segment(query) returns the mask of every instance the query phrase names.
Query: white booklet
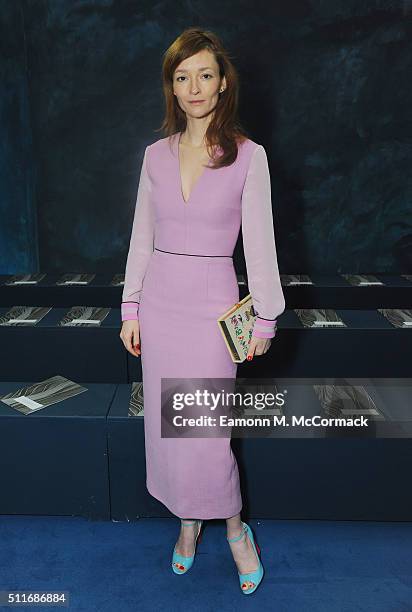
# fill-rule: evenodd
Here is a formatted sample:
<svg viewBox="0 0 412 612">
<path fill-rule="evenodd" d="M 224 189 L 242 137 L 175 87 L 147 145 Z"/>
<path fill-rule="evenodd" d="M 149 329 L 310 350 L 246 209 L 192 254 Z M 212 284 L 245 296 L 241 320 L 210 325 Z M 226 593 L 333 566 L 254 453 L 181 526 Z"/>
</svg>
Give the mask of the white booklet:
<svg viewBox="0 0 412 612">
<path fill-rule="evenodd" d="M 26 415 L 44 408 L 50 405 L 61 402 L 69 398 L 88 390 L 88 389 L 60 375 L 57 375 L 49 378 L 0 397 L 1 401 L 11 407 Z"/>
<path fill-rule="evenodd" d="M 362 415 L 366 415 L 372 418 L 372 420 L 383 420 L 384 416 L 379 410 L 363 385 L 313 385 L 314 390 L 317 395 L 325 414 L 329 417 L 339 418 L 340 417 L 356 417 Z"/>
<path fill-rule="evenodd" d="M 305 285 L 313 285 L 313 282 L 308 275 L 301 274 L 289 275 L 285 274 L 281 274 L 280 277 L 282 286 Z"/>
<path fill-rule="evenodd" d="M 83 327 L 100 325 L 108 315 L 110 311 L 110 307 L 82 306 L 73 306 L 63 317 L 58 324 L 60 326 L 79 326 Z"/>
<path fill-rule="evenodd" d="M 366 286 L 381 285 L 385 284 L 376 277 L 377 276 L 371 275 L 358 275 L 344 274 L 342 275 L 351 285 L 358 286 Z"/>
<path fill-rule="evenodd" d="M 9 280 L 4 283 L 6 285 L 35 285 L 39 283 L 46 275 L 45 273 L 32 273 L 34 274 L 16 275 L 12 276 Z"/>
<path fill-rule="evenodd" d="M 378 309 L 378 312 L 382 314 L 393 326 L 400 328 L 407 328 L 412 329 L 412 309 Z"/>
<path fill-rule="evenodd" d="M 14 306 L 4 314 L 0 315 L 0 325 L 8 326 L 31 325 L 36 325 L 51 309 L 51 307 L 45 306 L 36 307 L 34 306 Z"/>
<path fill-rule="evenodd" d="M 118 273 L 120 274 L 115 274 L 111 280 L 110 285 L 111 286 L 123 286 L 124 284 L 125 276 L 126 275 Z"/>
<path fill-rule="evenodd" d="M 304 326 L 308 328 L 331 327 L 348 327 L 334 309 L 295 309 L 295 312 Z"/>
<path fill-rule="evenodd" d="M 94 274 L 80 273 L 78 274 L 66 274 L 61 277 L 57 282 L 56 280 L 56 285 L 86 285 L 90 283 L 94 279 L 96 275 Z"/>
<path fill-rule="evenodd" d="M 144 409 L 143 386 L 143 382 L 133 382 L 132 385 L 128 415 L 129 417 L 136 416 L 144 417 Z"/>
</svg>

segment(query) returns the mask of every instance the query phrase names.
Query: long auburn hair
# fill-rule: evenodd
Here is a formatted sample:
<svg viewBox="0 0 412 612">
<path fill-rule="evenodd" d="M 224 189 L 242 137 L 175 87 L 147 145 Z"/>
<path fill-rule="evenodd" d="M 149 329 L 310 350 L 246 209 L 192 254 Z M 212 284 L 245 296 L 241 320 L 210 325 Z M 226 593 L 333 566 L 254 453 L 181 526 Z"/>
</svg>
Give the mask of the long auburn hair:
<svg viewBox="0 0 412 612">
<path fill-rule="evenodd" d="M 162 81 L 165 100 L 165 115 L 160 129 L 169 139 L 169 145 L 172 136 L 178 132 L 186 130 L 186 113 L 181 109 L 173 92 L 173 83 L 174 71 L 182 61 L 204 49 L 208 49 L 213 54 L 218 65 L 220 78 L 226 77 L 226 87 L 223 93 L 219 93 L 218 101 L 213 111 L 213 116 L 206 130 L 205 139 L 209 156 L 213 158 L 213 164 L 209 167 L 218 168 L 230 165 L 237 159 L 238 145 L 248 137 L 247 131 L 241 126 L 238 116 L 239 81 L 237 72 L 231 61 L 232 57 L 224 48 L 220 40 L 213 32 L 203 30 L 197 27 L 191 27 L 184 30 L 169 47 L 164 53 L 162 68 Z M 222 150 L 219 157 L 214 156 L 218 146 Z"/>
</svg>

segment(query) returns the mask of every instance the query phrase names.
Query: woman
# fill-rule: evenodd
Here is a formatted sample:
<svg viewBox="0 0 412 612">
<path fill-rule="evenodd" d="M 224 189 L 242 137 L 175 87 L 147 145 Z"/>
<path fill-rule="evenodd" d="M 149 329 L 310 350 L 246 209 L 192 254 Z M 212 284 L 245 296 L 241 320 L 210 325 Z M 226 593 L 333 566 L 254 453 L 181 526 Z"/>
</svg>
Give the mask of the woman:
<svg viewBox="0 0 412 612">
<path fill-rule="evenodd" d="M 172 568 L 175 573 L 186 573 L 191 566 L 203 519 L 226 518 L 228 540 L 237 567 L 242 593 L 253 593 L 263 577 L 263 568 L 251 529 L 240 517 L 242 506 L 238 468 L 228 437 L 161 438 L 160 393 L 162 378 L 236 378 L 237 365 L 232 362 L 216 321 L 230 307 L 239 300 L 239 290 L 232 257 L 241 225 L 249 288 L 257 315 L 247 359 L 266 353 L 275 334 L 276 318 L 284 311 L 285 303 L 279 276 L 274 236 L 269 171 L 264 148 L 247 137 L 237 122 L 238 82 L 236 72 L 219 40 L 213 33 L 191 28 L 182 33 L 166 52 L 163 64 L 163 85 L 166 103 L 166 117 L 162 126 L 168 136 L 145 147 L 126 268 L 121 308 L 123 325 L 120 336 L 128 351 L 142 360 L 147 491 L 181 519 L 180 534 L 173 553 Z"/>
</svg>

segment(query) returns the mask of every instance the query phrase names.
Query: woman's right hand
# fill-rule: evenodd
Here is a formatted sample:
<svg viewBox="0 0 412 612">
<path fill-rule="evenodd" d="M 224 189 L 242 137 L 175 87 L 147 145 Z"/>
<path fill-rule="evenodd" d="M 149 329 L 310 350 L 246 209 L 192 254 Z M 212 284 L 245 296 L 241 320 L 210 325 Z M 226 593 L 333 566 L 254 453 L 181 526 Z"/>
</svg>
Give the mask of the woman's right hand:
<svg viewBox="0 0 412 612">
<path fill-rule="evenodd" d="M 140 335 L 139 324 L 138 320 L 128 320 L 124 321 L 123 320 L 120 336 L 126 349 L 134 356 L 140 356 L 141 352 L 140 341 Z"/>
</svg>

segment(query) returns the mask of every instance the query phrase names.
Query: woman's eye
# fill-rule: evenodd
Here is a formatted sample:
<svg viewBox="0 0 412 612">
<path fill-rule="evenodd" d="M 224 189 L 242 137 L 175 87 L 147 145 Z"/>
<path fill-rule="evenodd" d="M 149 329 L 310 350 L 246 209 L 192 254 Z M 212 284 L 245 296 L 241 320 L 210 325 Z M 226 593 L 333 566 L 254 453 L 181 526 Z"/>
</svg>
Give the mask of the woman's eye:
<svg viewBox="0 0 412 612">
<path fill-rule="evenodd" d="M 187 77 L 183 76 L 178 76 L 176 80 L 180 82 L 180 79 L 184 79 Z M 201 76 L 205 76 L 213 78 L 213 75 L 206 73 Z M 207 78 L 206 80 L 208 80 Z"/>
</svg>

